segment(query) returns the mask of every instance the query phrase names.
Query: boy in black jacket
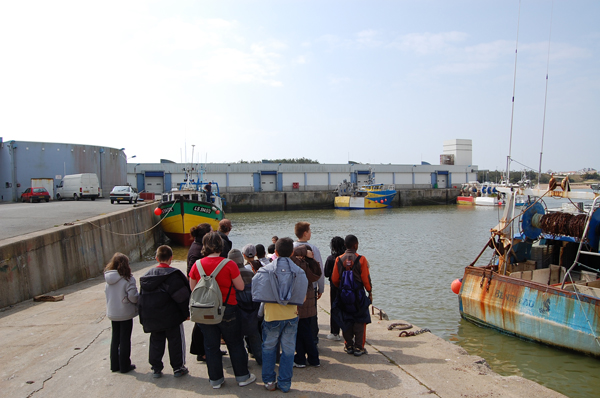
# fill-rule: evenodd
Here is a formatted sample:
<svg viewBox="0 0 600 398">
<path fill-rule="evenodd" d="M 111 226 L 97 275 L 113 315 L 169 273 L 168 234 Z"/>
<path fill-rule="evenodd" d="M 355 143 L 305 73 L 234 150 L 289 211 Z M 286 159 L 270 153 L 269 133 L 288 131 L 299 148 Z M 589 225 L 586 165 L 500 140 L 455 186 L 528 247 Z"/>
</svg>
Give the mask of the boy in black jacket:
<svg viewBox="0 0 600 398">
<path fill-rule="evenodd" d="M 162 376 L 163 363 L 162 358 L 164 354 L 166 339 L 168 344 L 170 363 L 174 371 L 174 376 L 179 377 L 188 374 L 189 370 L 185 366 L 185 341 L 183 323 L 189 316 L 189 301 L 191 293 L 187 279 L 180 270 L 170 267 L 173 256 L 172 249 L 168 246 L 164 245 L 157 248 L 156 259 L 160 264 L 147 272 L 144 276 L 140 278 L 139 317 L 145 333 L 150 333 L 149 356 L 149 361 L 152 367 L 154 379 Z"/>
</svg>

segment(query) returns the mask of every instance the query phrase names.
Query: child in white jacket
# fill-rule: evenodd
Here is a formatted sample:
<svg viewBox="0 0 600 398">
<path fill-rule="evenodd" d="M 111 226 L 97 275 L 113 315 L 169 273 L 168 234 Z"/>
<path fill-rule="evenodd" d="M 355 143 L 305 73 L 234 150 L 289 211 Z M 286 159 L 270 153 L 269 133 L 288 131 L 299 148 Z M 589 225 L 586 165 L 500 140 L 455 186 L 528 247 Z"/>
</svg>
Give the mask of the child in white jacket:
<svg viewBox="0 0 600 398">
<path fill-rule="evenodd" d="M 117 372 L 126 373 L 136 368 L 131 362 L 130 358 L 131 350 L 131 337 L 133 325 L 133 318 L 138 315 L 138 310 L 137 306 L 138 298 L 138 292 L 135 279 L 132 275 L 128 257 L 121 253 L 116 252 L 106 267 L 104 273 L 106 282 L 105 291 L 107 302 L 107 317 L 112 321 L 112 336 L 110 352 L 110 367 L 112 372 Z"/>
</svg>

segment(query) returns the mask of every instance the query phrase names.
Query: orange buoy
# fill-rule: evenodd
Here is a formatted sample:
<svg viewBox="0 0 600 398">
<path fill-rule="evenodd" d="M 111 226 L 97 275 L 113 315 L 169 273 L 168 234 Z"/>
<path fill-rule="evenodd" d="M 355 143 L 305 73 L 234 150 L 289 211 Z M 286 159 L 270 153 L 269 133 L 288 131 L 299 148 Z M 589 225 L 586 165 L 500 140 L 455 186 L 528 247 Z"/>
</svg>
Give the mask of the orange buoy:
<svg viewBox="0 0 600 398">
<path fill-rule="evenodd" d="M 451 289 L 455 294 L 459 294 L 461 288 L 462 282 L 462 280 L 460 279 L 455 279 L 451 284 Z"/>
</svg>

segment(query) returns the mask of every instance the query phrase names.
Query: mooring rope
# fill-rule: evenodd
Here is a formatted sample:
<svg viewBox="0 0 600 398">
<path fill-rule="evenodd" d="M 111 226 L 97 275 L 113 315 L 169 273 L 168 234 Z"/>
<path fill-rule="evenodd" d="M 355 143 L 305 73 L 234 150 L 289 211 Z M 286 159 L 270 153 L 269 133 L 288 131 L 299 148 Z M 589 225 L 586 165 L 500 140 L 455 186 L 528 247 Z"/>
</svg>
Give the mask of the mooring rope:
<svg viewBox="0 0 600 398">
<path fill-rule="evenodd" d="M 166 217 L 170 212 L 177 202 L 175 200 L 167 212 L 162 212 L 165 214 L 164 218 L 161 214 L 161 217 L 157 223 L 148 229 L 144 231 L 137 233 L 129 233 L 129 234 L 114 232 L 107 229 L 99 225 L 97 225 L 90 221 L 85 221 L 85 223 L 87 223 L 97 228 L 107 232 L 114 235 L 123 236 L 135 236 L 144 234 L 152 230 L 158 226 Z"/>
</svg>

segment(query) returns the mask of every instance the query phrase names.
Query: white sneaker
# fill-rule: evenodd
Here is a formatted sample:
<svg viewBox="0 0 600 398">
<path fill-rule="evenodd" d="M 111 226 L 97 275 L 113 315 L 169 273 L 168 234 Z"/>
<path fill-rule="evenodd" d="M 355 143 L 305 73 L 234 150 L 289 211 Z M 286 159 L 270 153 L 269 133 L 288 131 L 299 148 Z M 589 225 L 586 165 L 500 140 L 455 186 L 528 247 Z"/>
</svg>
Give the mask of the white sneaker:
<svg viewBox="0 0 600 398">
<path fill-rule="evenodd" d="M 215 389 L 220 389 L 225 382 L 225 380 L 223 380 L 220 384 L 216 385 L 212 385 L 212 388 Z"/>
<path fill-rule="evenodd" d="M 329 334 L 325 337 L 330 340 L 341 341 L 341 336 L 340 338 L 339 334 Z"/>
<path fill-rule="evenodd" d="M 304 368 L 307 366 L 304 364 L 298 364 L 294 362 L 293 365 L 293 367 L 298 368 Z"/>
<path fill-rule="evenodd" d="M 256 381 L 256 377 L 254 374 L 250 373 L 250 377 L 246 380 L 242 382 L 240 382 L 237 384 L 241 387 L 247 386 L 247 385 L 251 384 Z"/>
</svg>

